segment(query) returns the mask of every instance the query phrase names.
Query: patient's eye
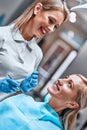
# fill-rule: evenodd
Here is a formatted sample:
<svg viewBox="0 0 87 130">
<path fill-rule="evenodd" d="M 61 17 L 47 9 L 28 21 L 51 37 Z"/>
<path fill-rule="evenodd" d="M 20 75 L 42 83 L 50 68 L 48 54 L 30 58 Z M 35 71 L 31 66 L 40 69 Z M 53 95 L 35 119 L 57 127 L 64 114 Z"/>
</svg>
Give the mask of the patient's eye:
<svg viewBox="0 0 87 130">
<path fill-rule="evenodd" d="M 68 75 L 64 78 L 68 79 L 70 77 Z"/>
<path fill-rule="evenodd" d="M 72 80 L 69 80 L 68 82 L 68 86 L 69 88 L 73 88 L 73 84 Z"/>
</svg>

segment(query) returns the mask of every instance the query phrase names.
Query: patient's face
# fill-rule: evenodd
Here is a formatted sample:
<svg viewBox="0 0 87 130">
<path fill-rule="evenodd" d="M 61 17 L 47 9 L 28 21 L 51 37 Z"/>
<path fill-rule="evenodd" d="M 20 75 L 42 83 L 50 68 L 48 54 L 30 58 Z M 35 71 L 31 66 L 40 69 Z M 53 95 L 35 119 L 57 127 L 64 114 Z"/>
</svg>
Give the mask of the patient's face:
<svg viewBox="0 0 87 130">
<path fill-rule="evenodd" d="M 72 74 L 74 75 L 71 75 L 63 79 L 59 79 L 53 86 L 48 88 L 48 92 L 51 96 L 52 97 L 56 98 L 56 99 L 65 102 L 63 101 L 71 100 L 75 100 L 77 96 L 77 94 L 80 88 L 82 87 L 80 86 L 84 84 L 82 80 L 79 76 Z"/>
</svg>

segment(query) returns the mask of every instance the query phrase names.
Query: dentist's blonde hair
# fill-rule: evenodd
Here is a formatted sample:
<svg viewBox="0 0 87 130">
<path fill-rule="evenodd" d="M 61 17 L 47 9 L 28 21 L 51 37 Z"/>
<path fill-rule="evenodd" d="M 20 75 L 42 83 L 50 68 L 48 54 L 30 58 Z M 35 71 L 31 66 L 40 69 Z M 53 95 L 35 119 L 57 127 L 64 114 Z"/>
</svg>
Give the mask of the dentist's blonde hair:
<svg viewBox="0 0 87 130">
<path fill-rule="evenodd" d="M 20 16 L 14 21 L 15 25 L 15 28 L 19 28 L 18 29 L 22 28 L 22 26 L 28 22 L 29 22 L 29 20 L 33 18 L 35 16 L 34 13 L 34 9 L 36 4 L 38 3 L 42 3 L 43 9 L 44 10 L 46 11 L 51 10 L 57 10 L 61 11 L 64 15 L 64 21 L 63 22 L 67 20 L 69 16 L 69 11 L 66 5 L 66 2 L 59 0 L 35 0 L 24 12 L 21 16 Z"/>
</svg>

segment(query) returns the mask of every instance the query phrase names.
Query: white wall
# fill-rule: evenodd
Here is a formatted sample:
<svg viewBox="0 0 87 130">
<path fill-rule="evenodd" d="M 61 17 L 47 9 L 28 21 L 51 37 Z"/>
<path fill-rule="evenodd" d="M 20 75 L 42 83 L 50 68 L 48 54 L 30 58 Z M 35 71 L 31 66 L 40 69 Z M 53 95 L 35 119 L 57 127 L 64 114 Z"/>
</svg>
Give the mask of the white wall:
<svg viewBox="0 0 87 130">
<path fill-rule="evenodd" d="M 0 0 L 0 15 L 5 14 L 5 17 L 3 22 L 5 23 L 12 15 L 18 8 L 24 0 Z"/>
</svg>

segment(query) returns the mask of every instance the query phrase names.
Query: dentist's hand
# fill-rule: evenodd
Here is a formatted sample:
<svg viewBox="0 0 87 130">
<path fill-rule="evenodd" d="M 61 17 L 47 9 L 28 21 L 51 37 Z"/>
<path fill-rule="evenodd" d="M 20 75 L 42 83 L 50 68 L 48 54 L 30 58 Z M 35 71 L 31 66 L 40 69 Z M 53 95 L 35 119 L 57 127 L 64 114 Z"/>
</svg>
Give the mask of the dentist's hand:
<svg viewBox="0 0 87 130">
<path fill-rule="evenodd" d="M 34 88 L 38 85 L 38 71 L 34 71 L 31 75 L 27 77 L 21 82 L 20 87 L 21 91 L 24 92 L 28 92 Z"/>
<path fill-rule="evenodd" d="M 8 78 L 3 78 L 5 79 L 1 79 L 0 82 L 0 92 L 11 93 L 11 94 L 16 92 L 20 90 L 19 87 L 18 89 L 19 83 L 18 82 L 12 79 Z"/>
</svg>

